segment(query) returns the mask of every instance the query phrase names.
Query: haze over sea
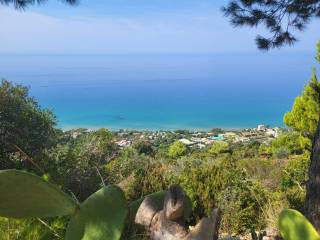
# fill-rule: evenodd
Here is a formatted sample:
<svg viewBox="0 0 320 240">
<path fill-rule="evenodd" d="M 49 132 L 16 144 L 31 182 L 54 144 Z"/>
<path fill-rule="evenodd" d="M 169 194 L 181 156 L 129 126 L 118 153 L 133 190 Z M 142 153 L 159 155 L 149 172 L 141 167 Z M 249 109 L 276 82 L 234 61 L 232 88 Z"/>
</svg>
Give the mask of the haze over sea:
<svg viewBox="0 0 320 240">
<path fill-rule="evenodd" d="M 106 127 L 112 129 L 171 129 L 209 129 L 214 127 L 229 128 L 240 128 L 253 127 L 261 123 L 273 126 L 283 126 L 282 119 L 284 113 L 290 109 L 294 99 L 302 90 L 304 84 L 310 79 L 312 67 L 316 65 L 312 53 L 289 53 L 276 51 L 269 53 L 249 53 L 194 55 L 189 54 L 173 55 L 160 54 L 137 55 L 5 55 L 0 56 L 0 77 L 18 83 L 29 86 L 31 95 L 37 99 L 42 107 L 52 108 L 58 119 L 58 126 L 67 129 L 79 127 L 93 128 Z"/>
</svg>

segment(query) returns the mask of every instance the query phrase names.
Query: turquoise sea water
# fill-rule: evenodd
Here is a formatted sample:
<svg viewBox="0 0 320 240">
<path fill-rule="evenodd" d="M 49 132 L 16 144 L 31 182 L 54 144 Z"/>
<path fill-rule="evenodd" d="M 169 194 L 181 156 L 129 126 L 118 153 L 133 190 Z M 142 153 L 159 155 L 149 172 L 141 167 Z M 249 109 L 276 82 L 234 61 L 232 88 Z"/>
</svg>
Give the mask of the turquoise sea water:
<svg viewBox="0 0 320 240">
<path fill-rule="evenodd" d="M 300 93 L 304 84 L 310 79 L 312 66 L 315 66 L 313 53 L 287 53 L 279 51 L 272 53 L 192 55 L 130 55 L 96 56 L 0 56 L 0 77 L 29 86 L 31 94 L 38 100 L 41 106 L 51 108 L 58 117 L 60 127 L 64 128 L 85 127 L 92 128 L 105 127 L 113 129 L 125 128 L 136 129 L 209 129 L 214 127 L 231 128 L 253 127 L 261 123 L 277 126 L 282 126 L 282 115 L 290 109 L 295 96 Z"/>
</svg>

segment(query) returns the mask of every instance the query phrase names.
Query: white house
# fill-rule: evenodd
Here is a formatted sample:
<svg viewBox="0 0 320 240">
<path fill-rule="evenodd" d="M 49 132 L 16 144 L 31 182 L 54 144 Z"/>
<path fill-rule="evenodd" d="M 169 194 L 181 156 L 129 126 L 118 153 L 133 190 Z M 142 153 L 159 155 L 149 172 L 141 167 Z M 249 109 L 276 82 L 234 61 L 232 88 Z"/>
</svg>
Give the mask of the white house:
<svg viewBox="0 0 320 240">
<path fill-rule="evenodd" d="M 193 142 L 187 139 L 183 138 L 184 139 L 181 139 L 178 141 L 184 144 L 190 146 L 188 145 L 192 145 L 196 143 L 194 142 Z"/>
<path fill-rule="evenodd" d="M 257 127 L 257 131 L 266 131 L 267 127 L 266 129 L 266 126 L 261 124 L 262 125 L 258 125 Z"/>
</svg>

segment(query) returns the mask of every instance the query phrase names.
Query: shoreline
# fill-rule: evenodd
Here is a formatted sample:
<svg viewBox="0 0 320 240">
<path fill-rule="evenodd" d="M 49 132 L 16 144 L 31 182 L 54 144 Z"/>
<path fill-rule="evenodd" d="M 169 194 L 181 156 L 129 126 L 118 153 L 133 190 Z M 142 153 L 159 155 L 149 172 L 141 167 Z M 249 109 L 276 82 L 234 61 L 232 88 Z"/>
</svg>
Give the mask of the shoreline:
<svg viewBox="0 0 320 240">
<path fill-rule="evenodd" d="M 218 128 L 213 128 L 207 131 L 201 130 L 188 130 L 184 129 L 174 130 L 132 130 L 126 129 L 112 130 L 106 129 L 106 131 L 111 132 L 115 138 L 114 143 L 122 148 L 131 146 L 135 142 L 143 141 L 152 142 L 164 142 L 168 143 L 167 140 L 173 140 L 178 141 L 187 146 L 195 146 L 200 149 L 210 145 L 217 141 L 226 141 L 236 143 L 247 143 L 255 141 L 265 143 L 269 142 L 273 139 L 278 137 L 285 130 L 277 127 L 273 128 L 265 125 L 260 124 L 254 128 L 250 128 L 233 130 L 229 130 Z M 64 134 L 68 135 L 75 139 L 84 134 L 95 134 L 97 129 L 78 128 L 64 131 Z"/>
<path fill-rule="evenodd" d="M 80 129 L 84 129 L 88 131 L 95 131 L 101 129 L 107 129 L 113 132 L 129 131 L 146 132 L 172 132 L 179 131 L 200 132 L 209 132 L 213 130 L 214 129 L 219 129 L 225 132 L 232 131 L 241 131 L 251 129 L 255 129 L 260 125 L 266 126 L 268 128 L 286 128 L 283 126 L 273 126 L 266 124 L 261 123 L 254 126 L 246 127 L 222 127 L 216 126 L 208 128 L 201 128 L 183 127 L 176 127 L 156 128 L 152 128 L 126 127 L 126 128 L 106 126 L 100 125 L 102 126 L 77 125 L 73 126 L 56 126 L 60 129 L 65 132 Z"/>
</svg>

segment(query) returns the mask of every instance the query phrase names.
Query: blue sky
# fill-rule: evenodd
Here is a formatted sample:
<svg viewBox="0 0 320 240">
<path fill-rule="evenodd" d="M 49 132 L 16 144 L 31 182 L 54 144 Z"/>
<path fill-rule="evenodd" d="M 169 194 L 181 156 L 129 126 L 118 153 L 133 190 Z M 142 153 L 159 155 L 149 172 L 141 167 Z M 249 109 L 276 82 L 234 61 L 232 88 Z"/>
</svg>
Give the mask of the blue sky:
<svg viewBox="0 0 320 240">
<path fill-rule="evenodd" d="M 247 28 L 234 29 L 223 16 L 220 9 L 227 1 L 206 0 L 82 0 L 78 6 L 70 7 L 58 1 L 49 0 L 49 2 L 40 7 L 30 7 L 25 12 L 15 11 L 12 7 L 0 6 L 0 23 L 1 35 L 0 54 L 104 54 L 159 53 L 163 54 L 170 53 L 192 53 L 197 54 L 223 52 L 258 52 L 254 43 L 255 35 L 264 31 Z M 303 34 L 298 34 L 299 42 L 294 48 L 287 48 L 283 51 L 314 51 L 316 41 L 320 38 L 318 30 L 319 20 L 314 20 Z"/>
</svg>

